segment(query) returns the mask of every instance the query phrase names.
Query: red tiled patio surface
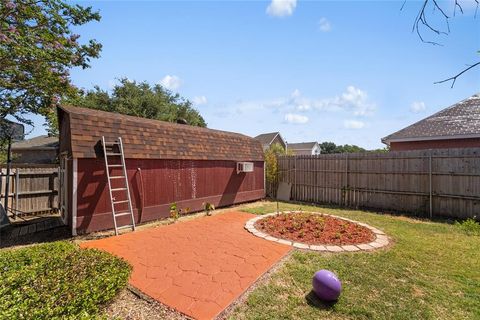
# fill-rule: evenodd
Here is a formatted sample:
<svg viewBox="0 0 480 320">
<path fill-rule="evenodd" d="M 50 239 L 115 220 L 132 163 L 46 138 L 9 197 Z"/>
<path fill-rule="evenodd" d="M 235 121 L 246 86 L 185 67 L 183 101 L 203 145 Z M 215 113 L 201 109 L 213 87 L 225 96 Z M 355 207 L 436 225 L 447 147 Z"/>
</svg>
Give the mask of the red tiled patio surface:
<svg viewBox="0 0 480 320">
<path fill-rule="evenodd" d="M 229 212 L 213 216 L 196 218 L 192 220 L 93 241 L 83 243 L 82 247 L 96 248 L 108 251 L 129 261 L 134 266 L 130 281 L 131 285 L 153 298 L 187 315 L 197 319 L 212 319 L 227 307 L 289 251 L 292 247 L 268 241 L 254 236 L 243 229 L 246 222 L 255 215 L 239 212 Z"/>
</svg>

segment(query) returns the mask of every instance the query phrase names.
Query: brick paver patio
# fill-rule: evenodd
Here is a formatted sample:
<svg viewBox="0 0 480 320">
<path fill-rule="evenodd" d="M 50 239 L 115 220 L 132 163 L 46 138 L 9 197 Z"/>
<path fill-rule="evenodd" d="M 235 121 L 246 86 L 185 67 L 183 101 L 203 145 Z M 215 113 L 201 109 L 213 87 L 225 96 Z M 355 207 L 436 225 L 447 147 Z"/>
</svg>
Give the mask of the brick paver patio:
<svg viewBox="0 0 480 320">
<path fill-rule="evenodd" d="M 255 215 L 241 212 L 230 212 L 207 217 L 202 217 L 192 220 L 93 241 L 83 243 L 81 247 L 86 247 L 102 249 L 124 258 L 133 265 L 133 272 L 129 283 L 149 296 L 189 316 L 199 319 L 211 319 L 218 315 L 236 299 L 262 275 L 291 250 L 290 246 L 265 240 L 254 236 L 244 229 L 245 223 Z"/>
</svg>

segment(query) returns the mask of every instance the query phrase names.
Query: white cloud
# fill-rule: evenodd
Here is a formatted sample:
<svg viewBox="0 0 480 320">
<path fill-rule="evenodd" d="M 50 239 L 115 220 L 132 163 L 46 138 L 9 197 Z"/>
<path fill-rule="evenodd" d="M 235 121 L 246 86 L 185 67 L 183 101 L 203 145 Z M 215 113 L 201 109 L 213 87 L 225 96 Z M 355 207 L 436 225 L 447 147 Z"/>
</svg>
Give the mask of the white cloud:
<svg viewBox="0 0 480 320">
<path fill-rule="evenodd" d="M 288 16 L 292 15 L 294 11 L 296 6 L 297 0 L 272 0 L 266 10 L 266 13 L 271 16 L 281 17 Z"/>
<path fill-rule="evenodd" d="M 412 103 L 410 107 L 410 111 L 417 114 L 420 113 L 424 112 L 426 110 L 426 106 L 424 102 L 420 102 L 416 101 Z"/>
<path fill-rule="evenodd" d="M 169 90 L 174 90 L 178 89 L 181 85 L 181 80 L 178 76 L 172 75 L 167 75 L 162 79 L 160 80 L 159 84 L 160 84 L 164 87 Z"/>
<path fill-rule="evenodd" d="M 325 113 L 339 113 L 341 124 L 344 119 L 348 119 L 352 117 L 363 117 L 373 115 L 377 106 L 371 101 L 367 93 L 360 89 L 353 86 L 349 86 L 340 94 L 336 96 L 324 98 L 311 98 L 304 96 L 300 90 L 296 89 L 288 95 L 283 97 L 258 100 L 240 100 L 231 105 L 227 108 L 232 112 L 243 117 L 262 113 L 266 115 L 281 114 L 284 118 L 285 123 L 298 123 L 303 124 L 309 122 L 310 117 L 317 117 L 320 112 L 322 117 L 328 115 Z M 348 122 L 344 126 L 355 127 L 363 126 L 362 124 Z"/>
<path fill-rule="evenodd" d="M 371 102 L 366 92 L 353 86 L 348 86 L 344 92 L 339 95 L 330 98 L 312 99 L 303 96 L 297 88 L 291 95 L 289 99 L 283 102 L 285 106 L 293 106 L 298 111 L 306 111 L 315 109 L 325 111 L 344 111 L 349 112 L 356 116 L 365 116 L 373 114 L 376 108 L 375 104 Z"/>
<path fill-rule="evenodd" d="M 324 110 L 334 110 L 338 109 L 347 111 L 351 112 L 356 116 L 364 116 L 373 114 L 376 108 L 376 105 L 370 101 L 366 92 L 360 89 L 353 86 L 348 86 L 345 92 L 338 96 L 331 98 L 323 99 L 315 102 L 315 106 L 317 109 Z"/>
<path fill-rule="evenodd" d="M 319 30 L 322 32 L 327 32 L 331 31 L 331 25 L 327 18 L 323 17 L 319 20 L 318 24 Z"/>
<path fill-rule="evenodd" d="M 197 96 L 192 99 L 192 100 L 194 104 L 198 106 L 201 105 L 207 104 L 208 101 L 206 97 L 204 96 Z"/>
<path fill-rule="evenodd" d="M 309 120 L 310 119 L 306 116 L 297 114 L 289 113 L 285 115 L 285 121 L 289 123 L 298 124 L 304 124 L 308 122 Z"/>
<path fill-rule="evenodd" d="M 345 120 L 344 123 L 344 127 L 348 129 L 361 129 L 365 127 L 365 123 L 361 121 L 355 120 Z"/>
<path fill-rule="evenodd" d="M 291 97 L 292 99 L 297 98 L 301 96 L 301 93 L 299 89 L 296 89 L 292 92 Z"/>
</svg>

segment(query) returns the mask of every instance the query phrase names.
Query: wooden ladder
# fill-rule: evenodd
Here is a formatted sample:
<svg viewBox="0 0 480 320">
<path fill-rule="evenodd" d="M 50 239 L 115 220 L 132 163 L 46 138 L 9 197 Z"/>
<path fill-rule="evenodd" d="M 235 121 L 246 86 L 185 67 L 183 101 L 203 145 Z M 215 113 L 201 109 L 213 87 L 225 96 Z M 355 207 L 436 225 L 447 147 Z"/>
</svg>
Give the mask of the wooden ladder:
<svg viewBox="0 0 480 320">
<path fill-rule="evenodd" d="M 135 231 L 135 223 L 131 201 L 127 174 L 124 155 L 123 145 L 121 137 L 118 137 L 116 141 L 109 142 L 105 140 L 105 136 L 102 136 L 102 141 L 105 163 L 105 167 L 108 183 L 109 192 L 111 203 L 112 213 L 115 231 L 115 235 L 118 235 L 119 230 L 123 229 L 132 228 L 132 231 Z M 117 225 L 117 218 L 129 215 L 132 223 L 131 224 L 120 226 Z M 110 176 L 110 170 L 115 168 L 122 168 L 122 175 Z M 125 183 L 120 187 L 112 188 L 112 180 L 121 180 Z M 128 210 L 117 212 L 116 206 L 128 203 Z M 120 163 L 117 161 L 110 165 L 110 161 L 116 158 L 120 158 Z M 123 194 L 122 200 L 116 200 L 114 194 L 118 196 Z"/>
</svg>

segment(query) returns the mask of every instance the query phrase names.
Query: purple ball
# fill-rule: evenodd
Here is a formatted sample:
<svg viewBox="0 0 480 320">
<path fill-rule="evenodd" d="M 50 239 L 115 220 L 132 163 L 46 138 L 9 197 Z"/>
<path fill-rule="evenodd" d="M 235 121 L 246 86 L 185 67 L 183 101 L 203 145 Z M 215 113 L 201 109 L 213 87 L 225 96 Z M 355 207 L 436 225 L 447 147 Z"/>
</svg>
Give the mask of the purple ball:
<svg viewBox="0 0 480 320">
<path fill-rule="evenodd" d="M 330 271 L 326 270 L 318 270 L 314 275 L 312 281 L 313 289 L 316 294 L 321 300 L 328 301 L 333 301 L 337 300 L 340 295 L 342 287 L 340 281 L 334 273 Z"/>
</svg>

